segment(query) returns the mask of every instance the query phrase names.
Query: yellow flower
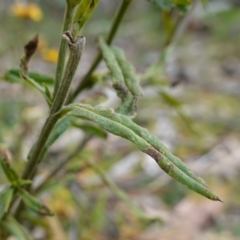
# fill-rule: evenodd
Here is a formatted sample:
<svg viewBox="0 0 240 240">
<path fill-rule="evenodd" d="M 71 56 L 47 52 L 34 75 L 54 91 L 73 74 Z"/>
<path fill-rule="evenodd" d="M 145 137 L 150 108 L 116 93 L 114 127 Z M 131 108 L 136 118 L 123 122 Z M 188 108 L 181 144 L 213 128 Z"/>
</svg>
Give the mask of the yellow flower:
<svg viewBox="0 0 240 240">
<path fill-rule="evenodd" d="M 57 63 L 58 54 L 58 50 L 55 48 L 47 48 L 43 50 L 42 49 L 41 54 L 42 58 L 47 61 L 55 63 L 56 61 Z"/>
<path fill-rule="evenodd" d="M 15 3 L 11 5 L 11 11 L 14 16 L 21 18 L 26 18 L 30 19 L 34 21 L 39 21 L 41 20 L 43 16 L 42 12 L 40 8 L 37 4 L 31 3 L 26 3 L 28 4 L 22 3 Z"/>
</svg>

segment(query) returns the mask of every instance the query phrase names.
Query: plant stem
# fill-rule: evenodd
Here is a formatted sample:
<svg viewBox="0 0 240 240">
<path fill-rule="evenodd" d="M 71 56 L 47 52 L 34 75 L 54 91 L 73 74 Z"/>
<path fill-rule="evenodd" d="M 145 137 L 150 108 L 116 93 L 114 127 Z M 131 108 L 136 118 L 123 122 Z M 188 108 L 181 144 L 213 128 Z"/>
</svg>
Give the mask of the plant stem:
<svg viewBox="0 0 240 240">
<path fill-rule="evenodd" d="M 77 37 L 76 41 L 73 40 L 70 33 L 66 32 L 64 36 L 68 39 L 68 42 L 70 50 L 70 54 L 62 82 L 61 83 L 60 87 L 59 87 L 50 112 L 51 114 L 55 113 L 60 110 L 61 106 L 62 107 L 69 92 L 72 81 L 73 78 L 78 65 L 81 58 L 82 54 L 85 44 L 85 38 L 83 37 Z"/>
<path fill-rule="evenodd" d="M 59 88 L 58 89 L 56 96 L 53 102 L 49 117 L 47 119 L 44 125 L 37 141 L 33 146 L 29 154 L 29 159 L 22 176 L 23 179 L 32 179 L 36 170 L 38 164 L 42 159 L 43 155 L 42 152 L 45 144 L 54 126 L 61 115 L 57 113 L 61 109 L 68 94 L 72 80 L 74 76 L 76 69 L 81 58 L 82 54 L 85 44 L 85 37 L 77 37 L 76 40 L 73 40 L 71 34 L 67 32 L 63 34 L 64 38 L 68 40 L 69 50 L 70 48 L 70 53 L 66 67 L 63 79 Z M 18 216 L 22 210 L 23 206 L 21 200 L 16 210 L 15 215 Z"/>
<path fill-rule="evenodd" d="M 44 125 L 37 141 L 33 146 L 31 150 L 30 149 L 29 160 L 26 166 L 22 175 L 22 178 L 25 179 L 32 179 L 32 174 L 35 172 L 37 165 L 41 159 L 39 157 L 41 152 L 44 145 L 47 140 L 50 133 L 53 128 L 59 117 L 59 115 L 57 114 L 53 114 L 48 117 Z"/>
<path fill-rule="evenodd" d="M 59 50 L 59 52 L 56 70 L 55 77 L 54 93 L 53 95 L 54 99 L 55 97 L 61 81 L 62 79 L 63 71 L 64 73 L 65 62 L 67 50 L 68 45 L 66 41 L 62 38 L 61 39 Z M 72 19 L 75 6 L 71 6 L 73 5 L 67 3 L 64 20 L 63 28 L 63 32 L 64 32 L 71 29 Z"/>
<path fill-rule="evenodd" d="M 68 39 L 69 49 L 70 47 L 70 53 L 63 80 L 58 90 L 50 111 L 50 115 L 46 121 L 41 132 L 36 144 L 34 144 L 33 148 L 30 152 L 29 160 L 23 174 L 23 179 L 31 179 L 37 165 L 41 160 L 42 155 L 41 152 L 53 128 L 59 117 L 56 113 L 61 109 L 68 94 L 72 80 L 81 57 L 85 43 L 85 37 L 77 37 L 76 41 L 73 40 L 69 32 L 63 34 L 63 36 Z"/>
<path fill-rule="evenodd" d="M 99 52 L 98 52 L 95 57 L 93 62 L 90 68 L 72 94 L 70 94 L 67 102 L 69 103 L 73 101 L 80 92 L 84 89 L 92 85 L 90 78 L 92 74 L 100 62 L 102 58 L 102 54 Z M 122 20 L 130 4 L 133 0 L 122 0 L 122 1 L 116 14 L 109 32 L 106 38 L 106 42 L 109 46 L 111 44 L 116 34 Z"/>
<path fill-rule="evenodd" d="M 45 186 L 47 182 L 51 179 L 70 161 L 77 155 L 80 153 L 87 143 L 92 137 L 93 136 L 87 136 L 82 140 L 84 141 L 80 142 L 76 149 L 69 155 L 64 158 L 61 160 L 59 162 L 52 170 L 47 176 L 41 183 L 34 191 L 35 192 L 39 192 Z"/>
</svg>

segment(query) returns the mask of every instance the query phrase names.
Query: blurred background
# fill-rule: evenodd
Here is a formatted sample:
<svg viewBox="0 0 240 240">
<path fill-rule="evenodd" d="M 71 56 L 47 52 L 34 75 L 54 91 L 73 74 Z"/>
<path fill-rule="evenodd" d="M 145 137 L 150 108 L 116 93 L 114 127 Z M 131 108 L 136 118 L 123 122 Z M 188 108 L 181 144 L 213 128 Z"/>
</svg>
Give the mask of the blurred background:
<svg viewBox="0 0 240 240">
<path fill-rule="evenodd" d="M 218 240 L 240 240 L 240 193 L 239 189 L 240 171 L 240 113 L 239 109 L 240 93 L 240 0 L 212 0 L 205 6 L 196 2 L 181 24 L 167 55 L 163 57 L 162 50 L 166 43 L 167 25 L 162 16 L 162 12 L 145 0 L 133 1 L 113 44 L 124 48 L 127 58 L 131 61 L 140 77 L 144 95 L 139 101 L 139 111 L 135 121 L 155 134 L 172 152 L 183 160 L 195 173 L 204 178 L 214 192 L 222 199 L 224 203 L 213 202 L 189 190 L 166 175 L 151 158 L 142 153 L 132 144 L 121 138 L 111 135 L 91 138 L 85 147 L 64 169 L 39 196 L 55 213 L 55 217 L 39 219 L 33 216 L 31 221 L 38 220 L 30 233 L 36 239 L 62 240 L 66 239 L 101 240 L 111 239 L 118 240 Z M 38 50 L 31 61 L 29 69 L 54 76 L 65 6 L 65 0 L 17 1 L 1 0 L 0 8 L 0 145 L 9 149 L 12 164 L 17 171 L 21 172 L 29 150 L 35 140 L 48 113 L 48 107 L 40 94 L 27 85 L 6 81 L 4 75 L 9 68 L 18 66 L 23 52 L 23 46 L 38 33 L 39 43 Z M 82 31 L 87 40 L 86 48 L 75 78 L 74 88 L 89 68 L 97 50 L 97 36 L 107 34 L 117 7 L 121 1 L 100 0 L 98 7 Z M 51 149 L 40 169 L 36 182 L 50 170 L 62 156 L 70 154 L 84 137 L 84 132 L 73 128 L 62 135 Z M 115 184 L 126 192 L 135 204 L 139 206 L 146 219 L 142 222 L 136 215 L 129 204 L 121 200 L 108 188 L 95 171 L 80 160 L 85 158 L 95 162 Z M 102 81 L 92 89 L 83 92 L 76 101 L 101 95 L 102 105 L 116 107 L 118 103 L 110 84 Z M 27 3 L 29 7 L 25 12 L 19 8 L 19 3 Z M 1 172 L 0 177 L 0 189 L 4 186 L 6 180 Z M 105 72 L 105 66 L 101 62 L 99 72 Z"/>
</svg>

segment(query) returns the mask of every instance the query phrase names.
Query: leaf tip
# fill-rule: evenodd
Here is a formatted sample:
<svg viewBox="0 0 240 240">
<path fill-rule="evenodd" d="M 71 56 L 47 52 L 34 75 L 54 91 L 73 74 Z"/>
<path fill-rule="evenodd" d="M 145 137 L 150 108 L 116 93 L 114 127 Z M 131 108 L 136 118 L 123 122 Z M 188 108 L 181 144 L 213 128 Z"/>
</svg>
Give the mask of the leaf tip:
<svg viewBox="0 0 240 240">
<path fill-rule="evenodd" d="M 213 200 L 218 201 L 220 201 L 218 202 L 224 203 L 220 198 L 216 196 L 217 197 Z"/>
</svg>

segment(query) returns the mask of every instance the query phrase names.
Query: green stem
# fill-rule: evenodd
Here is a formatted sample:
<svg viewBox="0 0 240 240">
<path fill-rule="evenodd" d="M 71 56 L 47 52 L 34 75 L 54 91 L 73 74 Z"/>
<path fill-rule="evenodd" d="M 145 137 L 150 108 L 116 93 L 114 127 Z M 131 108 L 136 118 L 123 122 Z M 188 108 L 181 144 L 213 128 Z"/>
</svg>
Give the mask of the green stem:
<svg viewBox="0 0 240 240">
<path fill-rule="evenodd" d="M 42 160 L 43 156 L 42 152 L 45 144 L 54 126 L 58 120 L 62 115 L 57 113 L 61 109 L 68 94 L 72 80 L 74 76 L 75 72 L 82 55 L 83 50 L 85 43 L 85 37 L 77 37 L 76 40 L 73 40 L 71 34 L 67 32 L 63 34 L 63 38 L 67 39 L 70 51 L 70 53 L 66 67 L 63 79 L 53 102 L 49 117 L 47 119 L 44 125 L 37 141 L 33 146 L 29 154 L 29 159 L 22 176 L 23 179 L 32 179 L 36 170 L 38 163 Z M 15 215 L 18 216 L 22 209 L 23 205 L 21 201 L 16 210 Z"/>
<path fill-rule="evenodd" d="M 41 152 L 50 134 L 60 115 L 58 114 L 53 114 L 48 117 L 43 127 L 39 137 L 37 141 L 33 146 L 29 153 L 29 159 L 22 175 L 22 179 L 33 179 L 34 175 L 36 171 L 37 167 L 38 164 L 41 160 L 40 156 L 42 156 Z M 15 217 L 18 218 L 20 214 L 24 207 L 24 205 L 22 201 L 20 201 L 15 211 Z M 26 189 L 27 190 L 31 189 L 29 184 Z M 13 201 L 12 204 L 13 206 Z"/>
<path fill-rule="evenodd" d="M 59 115 L 57 114 L 53 114 L 48 117 L 43 127 L 39 137 L 37 141 L 32 148 L 31 152 L 30 150 L 29 160 L 24 170 L 22 177 L 24 179 L 32 179 L 32 173 L 34 173 L 37 165 L 41 159 L 39 159 L 40 154 L 44 145 L 47 140 L 50 133 L 53 128 L 59 117 Z"/>
<path fill-rule="evenodd" d="M 56 94 L 60 84 L 64 70 L 65 64 L 66 55 L 68 46 L 67 42 L 62 38 L 61 39 L 59 50 L 59 53 L 56 70 L 55 77 L 54 93 L 53 97 L 55 98 Z M 64 32 L 71 29 L 72 20 L 75 6 L 72 5 L 67 3 L 64 20 L 63 28 L 63 32 Z"/>
<path fill-rule="evenodd" d="M 102 54 L 99 52 L 98 52 L 95 57 L 93 62 L 90 68 L 74 91 L 69 97 L 67 102 L 69 103 L 73 101 L 82 90 L 92 85 L 90 78 L 92 74 L 102 59 Z M 122 20 L 130 4 L 133 0 L 122 0 L 121 5 L 120 5 L 118 10 L 112 23 L 112 25 L 108 34 L 106 38 L 106 42 L 109 46 L 111 44 L 116 34 Z"/>
<path fill-rule="evenodd" d="M 68 94 L 72 80 L 81 57 L 85 43 L 85 37 L 77 37 L 76 42 L 72 39 L 70 34 L 68 32 L 63 35 L 68 41 L 69 46 L 70 50 L 70 53 L 63 80 L 58 90 L 50 111 L 50 115 L 46 121 L 41 132 L 39 137 L 36 143 L 33 147 L 31 151 L 30 150 L 29 160 L 23 174 L 23 179 L 31 179 L 37 165 L 41 160 L 42 155 L 41 152 L 53 128 L 59 117 L 56 113 L 61 109 Z"/>
<path fill-rule="evenodd" d="M 61 106 L 62 107 L 69 92 L 72 81 L 76 70 L 82 55 L 83 50 L 85 45 L 85 38 L 83 37 L 77 37 L 76 41 L 72 39 L 70 32 L 66 32 L 65 34 L 64 32 L 64 36 L 68 41 L 70 52 L 70 54 L 64 75 L 60 86 L 57 91 L 56 96 L 56 97 L 53 102 L 53 104 L 51 110 L 51 114 L 55 113 L 60 110 Z"/>
</svg>

